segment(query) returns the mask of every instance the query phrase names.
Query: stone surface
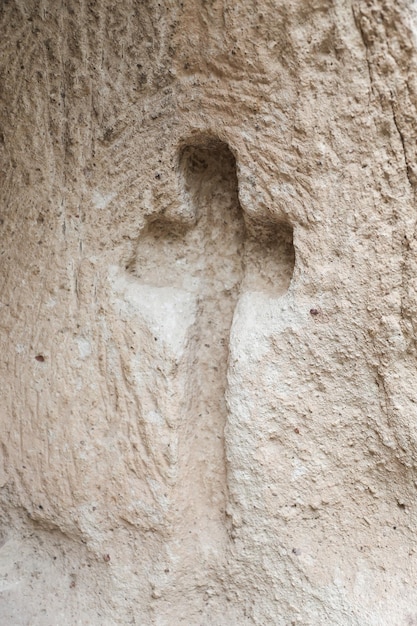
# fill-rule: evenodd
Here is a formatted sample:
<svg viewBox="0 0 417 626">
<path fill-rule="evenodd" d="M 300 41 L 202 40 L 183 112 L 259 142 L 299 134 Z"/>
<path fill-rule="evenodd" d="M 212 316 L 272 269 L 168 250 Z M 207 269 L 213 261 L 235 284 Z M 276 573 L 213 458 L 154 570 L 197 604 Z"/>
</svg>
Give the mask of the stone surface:
<svg viewBox="0 0 417 626">
<path fill-rule="evenodd" d="M 132 624 L 163 626 L 299 625 L 417 625 L 416 557 L 417 409 L 415 321 L 417 312 L 416 191 L 417 18 L 413 4 L 404 0 L 270 0 L 98 1 L 4 0 L 1 4 L 1 271 L 0 316 L 2 333 L 0 623 L 17 625 Z"/>
</svg>

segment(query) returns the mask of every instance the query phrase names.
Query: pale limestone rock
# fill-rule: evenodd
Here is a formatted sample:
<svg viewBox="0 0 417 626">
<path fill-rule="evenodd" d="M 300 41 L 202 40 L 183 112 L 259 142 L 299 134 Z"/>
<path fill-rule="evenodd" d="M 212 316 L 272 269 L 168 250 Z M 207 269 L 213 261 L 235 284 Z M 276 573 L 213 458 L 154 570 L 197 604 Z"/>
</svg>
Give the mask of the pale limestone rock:
<svg viewBox="0 0 417 626">
<path fill-rule="evenodd" d="M 21 626 L 132 624 L 161 626 L 330 625 L 417 625 L 416 559 L 417 417 L 415 322 L 417 313 L 416 210 L 416 17 L 414 4 L 405 0 L 267 0 L 101 1 L 4 0 L 1 6 L 1 238 L 2 280 L 0 315 L 2 333 L 0 623 Z"/>
</svg>

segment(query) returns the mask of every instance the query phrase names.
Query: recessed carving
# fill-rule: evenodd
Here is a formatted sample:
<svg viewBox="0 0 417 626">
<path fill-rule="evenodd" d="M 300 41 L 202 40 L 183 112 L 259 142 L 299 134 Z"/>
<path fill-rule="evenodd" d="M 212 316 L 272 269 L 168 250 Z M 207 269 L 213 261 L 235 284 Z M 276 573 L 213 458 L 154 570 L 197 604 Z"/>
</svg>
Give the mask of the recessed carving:
<svg viewBox="0 0 417 626">
<path fill-rule="evenodd" d="M 211 524 L 225 526 L 225 510 L 227 499 L 227 481 L 223 433 L 227 414 L 225 395 L 227 375 L 230 330 L 237 301 L 241 292 L 246 290 L 267 292 L 271 297 L 278 297 L 286 291 L 291 280 L 294 264 L 294 253 L 291 228 L 269 217 L 248 218 L 240 207 L 235 159 L 227 145 L 217 140 L 205 141 L 201 144 L 184 147 L 179 158 L 179 174 L 183 191 L 184 210 L 176 217 L 161 214 L 147 224 L 140 237 L 135 255 L 128 268 L 138 281 L 156 288 L 172 287 L 190 292 L 195 296 L 197 314 L 189 334 L 186 350 L 186 366 L 181 362 L 183 402 L 174 406 L 183 413 L 173 420 L 178 424 L 176 452 L 178 490 L 175 495 L 175 507 L 178 511 L 178 524 L 187 527 L 201 525 L 206 539 Z"/>
</svg>

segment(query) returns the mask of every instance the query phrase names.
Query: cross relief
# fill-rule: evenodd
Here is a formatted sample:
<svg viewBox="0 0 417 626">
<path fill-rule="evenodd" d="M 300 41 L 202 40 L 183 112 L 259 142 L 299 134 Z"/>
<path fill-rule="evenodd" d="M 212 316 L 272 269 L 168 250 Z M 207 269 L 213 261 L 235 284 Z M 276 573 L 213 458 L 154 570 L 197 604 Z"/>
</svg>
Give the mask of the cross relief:
<svg viewBox="0 0 417 626">
<path fill-rule="evenodd" d="M 188 334 L 180 395 L 172 404 L 172 410 L 180 415 L 166 416 L 168 421 L 172 418 L 175 426 L 178 445 L 173 462 L 177 464 L 176 481 L 179 485 L 176 497 L 178 515 L 194 519 L 206 516 L 224 518 L 227 499 L 226 455 L 224 443 L 224 430 L 227 418 L 226 400 L 229 336 L 235 310 L 240 294 L 246 291 L 263 291 L 277 298 L 287 290 L 294 266 L 294 253 L 291 228 L 279 222 L 272 216 L 255 218 L 245 215 L 239 204 L 235 159 L 226 144 L 217 139 L 184 148 L 180 156 L 179 169 L 187 210 L 194 218 L 190 221 L 169 219 L 161 215 L 149 222 L 141 234 L 134 257 L 127 268 L 140 284 L 157 289 L 173 288 L 193 295 L 196 313 Z"/>
</svg>

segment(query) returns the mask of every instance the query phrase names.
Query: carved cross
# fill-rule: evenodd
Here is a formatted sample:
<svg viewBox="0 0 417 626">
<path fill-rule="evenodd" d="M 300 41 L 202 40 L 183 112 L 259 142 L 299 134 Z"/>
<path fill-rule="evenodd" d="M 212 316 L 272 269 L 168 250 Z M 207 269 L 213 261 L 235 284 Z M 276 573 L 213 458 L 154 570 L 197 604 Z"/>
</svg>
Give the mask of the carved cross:
<svg viewBox="0 0 417 626">
<path fill-rule="evenodd" d="M 219 141 L 209 145 L 186 148 L 182 154 L 180 167 L 185 193 L 185 201 L 190 203 L 195 218 L 193 224 L 170 221 L 161 216 L 146 227 L 141 236 L 135 258 L 129 269 L 141 283 L 159 287 L 173 287 L 193 293 L 197 303 L 196 321 L 190 330 L 187 351 L 187 370 L 183 387 L 184 399 L 182 411 L 178 453 L 179 463 L 178 488 L 175 499 L 180 522 L 187 528 L 194 525 L 200 533 L 212 524 L 225 530 L 225 509 L 227 501 L 227 482 L 225 453 L 223 436 L 227 413 L 225 394 L 227 382 L 229 335 L 236 304 L 241 290 L 249 289 L 269 292 L 275 296 L 287 290 L 294 262 L 291 237 L 273 219 L 261 221 L 256 227 L 245 218 L 239 203 L 235 160 L 227 146 Z"/>
</svg>

